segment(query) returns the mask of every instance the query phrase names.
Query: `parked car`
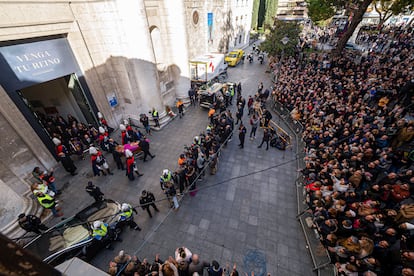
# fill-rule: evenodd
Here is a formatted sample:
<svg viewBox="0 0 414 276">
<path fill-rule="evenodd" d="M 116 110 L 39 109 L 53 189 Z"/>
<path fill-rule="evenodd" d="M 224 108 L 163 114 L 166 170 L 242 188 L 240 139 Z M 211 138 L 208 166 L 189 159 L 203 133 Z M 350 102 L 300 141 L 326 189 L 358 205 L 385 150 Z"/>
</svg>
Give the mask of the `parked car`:
<svg viewBox="0 0 414 276">
<path fill-rule="evenodd" d="M 65 261 L 74 257 L 78 257 L 86 261 L 90 260 L 101 250 L 108 244 L 98 241 L 91 236 L 91 227 L 94 221 L 100 220 L 108 224 L 110 229 L 117 235 L 122 231 L 117 226 L 117 214 L 121 212 L 120 204 L 110 199 L 106 199 L 101 202 L 96 202 L 85 208 L 72 217 L 68 218 L 47 230 L 46 232 L 38 236 L 26 245 L 25 248 L 37 256 L 45 262 L 54 266 L 58 265 Z"/>
<path fill-rule="evenodd" d="M 244 51 L 240 49 L 237 49 L 230 52 L 230 53 L 226 55 L 225 60 L 227 62 L 228 66 L 235 66 L 240 62 L 242 61 L 244 55 Z"/>
</svg>

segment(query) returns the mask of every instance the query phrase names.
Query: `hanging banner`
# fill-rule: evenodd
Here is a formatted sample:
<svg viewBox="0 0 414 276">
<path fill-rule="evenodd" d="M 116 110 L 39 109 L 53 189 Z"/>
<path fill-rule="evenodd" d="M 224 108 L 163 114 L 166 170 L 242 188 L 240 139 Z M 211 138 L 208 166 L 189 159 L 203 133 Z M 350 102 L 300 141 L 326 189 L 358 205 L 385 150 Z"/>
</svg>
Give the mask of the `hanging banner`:
<svg viewBox="0 0 414 276">
<path fill-rule="evenodd" d="M 18 90 L 25 87 L 55 79 L 78 71 L 77 63 L 68 42 L 66 38 L 60 38 L 48 40 L 0 47 L 0 67 L 2 74 L 0 74 L 0 84 L 8 90 Z"/>
<path fill-rule="evenodd" d="M 213 13 L 208 13 L 207 19 L 208 33 L 208 41 L 211 42 L 213 41 L 212 33 L 213 29 Z"/>
</svg>

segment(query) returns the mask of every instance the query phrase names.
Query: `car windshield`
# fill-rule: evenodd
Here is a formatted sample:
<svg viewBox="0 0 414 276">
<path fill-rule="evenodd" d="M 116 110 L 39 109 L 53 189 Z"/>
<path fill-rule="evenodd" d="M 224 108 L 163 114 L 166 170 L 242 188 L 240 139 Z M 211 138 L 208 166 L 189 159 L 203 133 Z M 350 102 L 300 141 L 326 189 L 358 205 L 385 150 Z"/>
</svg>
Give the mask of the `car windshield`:
<svg viewBox="0 0 414 276">
<path fill-rule="evenodd" d="M 119 211 L 119 207 L 118 204 L 110 200 L 106 202 L 96 203 L 89 206 L 74 216 L 65 220 L 53 227 L 48 231 L 29 243 L 25 248 L 29 250 L 43 260 L 56 253 L 80 242 L 90 239 L 88 222 L 92 222 L 98 219 L 102 220 L 107 223 L 110 224 L 116 221 L 116 215 Z"/>
<path fill-rule="evenodd" d="M 230 52 L 229 57 L 234 58 L 238 57 L 237 56 L 237 54 L 235 53 L 231 53 Z"/>
</svg>

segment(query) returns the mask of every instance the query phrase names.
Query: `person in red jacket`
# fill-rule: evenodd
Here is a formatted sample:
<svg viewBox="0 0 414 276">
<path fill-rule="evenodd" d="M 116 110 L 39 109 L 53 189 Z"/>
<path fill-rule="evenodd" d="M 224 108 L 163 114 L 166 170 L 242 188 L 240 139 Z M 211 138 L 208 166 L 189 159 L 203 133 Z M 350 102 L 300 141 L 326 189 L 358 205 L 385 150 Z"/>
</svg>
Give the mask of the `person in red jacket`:
<svg viewBox="0 0 414 276">
<path fill-rule="evenodd" d="M 101 112 L 99 112 L 97 113 L 100 123 L 108 129 L 108 125 L 107 122 L 103 116 Z"/>
<path fill-rule="evenodd" d="M 99 133 L 100 133 L 98 137 L 99 144 L 101 149 L 106 150 L 104 151 L 109 151 L 108 143 L 109 141 L 109 134 L 103 127 L 99 127 Z"/>
<path fill-rule="evenodd" d="M 139 177 L 143 175 L 144 174 L 139 173 L 135 165 L 135 161 L 133 153 L 129 150 L 125 150 L 126 162 L 126 175 L 127 175 L 129 180 L 131 181 L 135 180 L 134 173 L 135 172 Z"/>
<path fill-rule="evenodd" d="M 108 164 L 105 158 L 100 151 L 98 151 L 95 147 L 91 146 L 89 149 L 89 152 L 91 156 L 92 169 L 93 169 L 94 176 L 99 176 L 102 171 L 102 174 L 106 176 L 108 172 L 108 174 L 113 175 L 110 171 Z"/>
<path fill-rule="evenodd" d="M 62 152 L 66 154 L 68 153 L 68 152 L 66 148 L 62 143 L 61 140 L 55 137 L 55 138 L 52 139 L 52 140 L 56 147 L 55 146 L 56 154 L 56 155 L 60 155 L 58 154 Z"/>
<path fill-rule="evenodd" d="M 129 142 L 128 139 L 128 135 L 126 127 L 124 124 L 120 124 L 121 136 L 121 141 L 122 145 L 124 145 L 128 143 Z"/>
</svg>

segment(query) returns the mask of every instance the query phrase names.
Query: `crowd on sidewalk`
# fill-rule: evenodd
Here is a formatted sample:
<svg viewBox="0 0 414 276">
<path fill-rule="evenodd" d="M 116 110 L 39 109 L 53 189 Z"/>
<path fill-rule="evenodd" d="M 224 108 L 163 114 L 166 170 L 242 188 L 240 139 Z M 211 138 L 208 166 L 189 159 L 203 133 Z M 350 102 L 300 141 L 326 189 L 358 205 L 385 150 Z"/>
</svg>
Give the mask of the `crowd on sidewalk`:
<svg viewBox="0 0 414 276">
<path fill-rule="evenodd" d="M 199 255 L 193 253 L 186 247 L 179 247 L 175 249 L 174 256 L 169 256 L 167 260 L 163 261 L 157 253 L 153 261 L 151 261 L 145 258 L 141 260 L 136 256 L 132 256 L 126 253 L 122 249 L 109 264 L 108 274 L 113 275 L 134 276 L 139 275 L 143 276 L 147 275 L 158 276 L 203 276 L 205 270 L 209 276 L 238 276 L 237 265 L 235 264 L 230 268 L 229 264 L 223 267 L 215 260 L 212 260 L 211 262 L 201 259 Z"/>
<path fill-rule="evenodd" d="M 413 28 L 396 28 L 376 37 L 375 45 L 369 53 L 360 59 L 356 59 L 347 54 L 333 58 L 327 67 L 324 54 L 312 53 L 301 66 L 294 57 L 283 60 L 278 83 L 274 86 L 273 98 L 290 110 L 293 119 L 301 122 L 304 127 L 302 138 L 305 143 L 305 167 L 301 170 L 307 195 L 306 202 L 313 219 L 313 226 L 318 230 L 323 244 L 327 249 L 340 275 L 414 275 L 414 141 L 414 71 Z"/>
</svg>

